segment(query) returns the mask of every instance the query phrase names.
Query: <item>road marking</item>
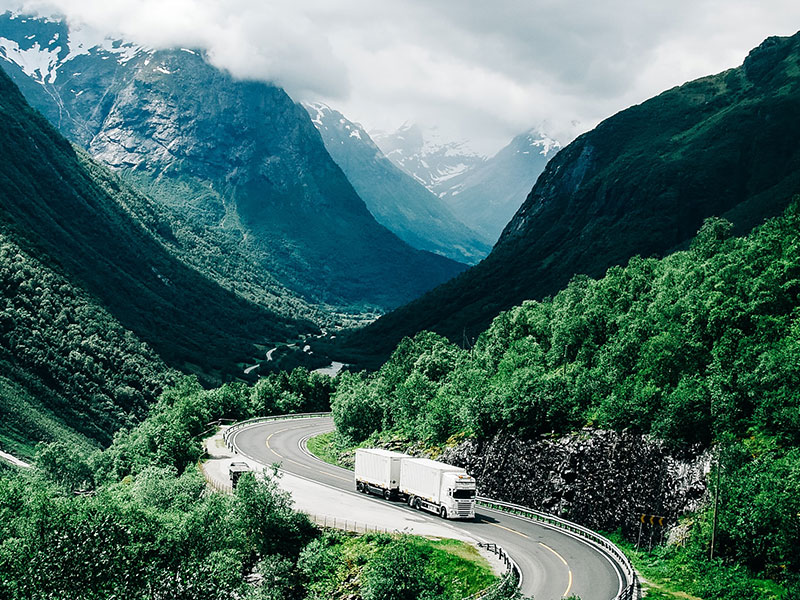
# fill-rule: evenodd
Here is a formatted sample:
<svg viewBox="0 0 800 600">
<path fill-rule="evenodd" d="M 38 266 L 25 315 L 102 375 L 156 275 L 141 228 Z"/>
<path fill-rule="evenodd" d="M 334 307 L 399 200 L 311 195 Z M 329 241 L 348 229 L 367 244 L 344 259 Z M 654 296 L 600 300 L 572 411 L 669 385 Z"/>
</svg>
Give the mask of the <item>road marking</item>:
<svg viewBox="0 0 800 600">
<path fill-rule="evenodd" d="M 271 433 L 266 439 L 265 442 L 266 447 L 277 456 L 282 459 L 285 457 L 281 456 L 278 452 L 271 448 L 270 443 L 269 443 L 272 436 L 280 432 L 278 431 Z"/>
<path fill-rule="evenodd" d="M 335 478 L 350 482 L 354 479 L 337 475 L 328 472 L 322 471 L 317 471 L 318 474 L 325 476 L 335 477 Z"/>
<path fill-rule="evenodd" d="M 529 536 L 525 534 L 515 530 L 496 523 L 488 523 L 491 525 L 519 535 L 529 540 Z"/>
<path fill-rule="evenodd" d="M 562 563 L 567 567 L 568 571 L 568 585 L 565 591 L 562 595 L 563 598 L 568 595 L 571 589 L 573 582 L 573 575 L 571 570 L 566 560 L 556 551 L 542 542 L 538 542 L 541 546 L 548 550 L 561 560 Z"/>
</svg>

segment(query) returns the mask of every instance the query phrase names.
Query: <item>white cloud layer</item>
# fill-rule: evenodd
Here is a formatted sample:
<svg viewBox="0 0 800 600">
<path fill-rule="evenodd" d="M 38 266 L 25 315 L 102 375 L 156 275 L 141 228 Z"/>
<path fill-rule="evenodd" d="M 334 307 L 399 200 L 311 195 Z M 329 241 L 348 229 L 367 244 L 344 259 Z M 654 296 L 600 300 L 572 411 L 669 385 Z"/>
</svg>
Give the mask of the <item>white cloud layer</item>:
<svg viewBox="0 0 800 600">
<path fill-rule="evenodd" d="M 213 61 L 237 77 L 275 81 L 297 100 L 324 100 L 369 129 L 392 129 L 407 121 L 438 127 L 443 138 L 466 139 L 479 151 L 491 154 L 518 133 L 541 123 L 550 134 L 566 141 L 614 113 L 682 82 L 741 64 L 748 51 L 770 35 L 792 35 L 800 28 L 800 3 L 795 0 L 674 0 L 667 2 L 520 0 L 406 0 L 402 2 L 376 2 L 372 0 L 79 0 L 0 0 L 0 7 L 64 14 L 72 23 L 86 25 L 151 47 L 201 47 L 208 50 Z"/>
</svg>

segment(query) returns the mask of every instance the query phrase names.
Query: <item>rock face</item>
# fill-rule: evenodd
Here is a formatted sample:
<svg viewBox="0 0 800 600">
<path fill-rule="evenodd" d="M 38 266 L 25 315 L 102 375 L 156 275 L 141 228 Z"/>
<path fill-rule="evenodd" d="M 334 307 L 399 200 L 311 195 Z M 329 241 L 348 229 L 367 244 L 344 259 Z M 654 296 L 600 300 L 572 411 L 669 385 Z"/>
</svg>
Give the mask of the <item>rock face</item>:
<svg viewBox="0 0 800 600">
<path fill-rule="evenodd" d="M 62 23 L 6 15 L 0 22 L 0 63 L 20 86 L 27 99 L 67 136 L 135 185 L 187 219 L 218 230 L 236 242 L 251 262 L 306 299 L 339 307 L 388 309 L 409 300 L 465 269 L 461 263 L 412 248 L 376 222 L 339 167 L 333 162 L 307 113 L 281 89 L 264 83 L 237 80 L 211 65 L 202 52 L 186 49 L 155 51 L 112 40 L 86 40 L 84 33 L 71 31 Z"/>
<path fill-rule="evenodd" d="M 326 149 L 345 174 L 378 222 L 385 226 L 413 247 L 443 255 L 458 261 L 473 264 L 486 256 L 491 248 L 487 241 L 457 218 L 446 204 L 412 177 L 400 169 L 387 159 L 360 124 L 349 121 L 339 112 L 321 103 L 304 105 L 325 142 Z"/>
<path fill-rule="evenodd" d="M 665 516 L 673 525 L 677 516 L 698 508 L 706 493 L 705 477 L 710 463 L 706 455 L 692 460 L 682 460 L 672 455 L 664 445 L 645 436 L 601 430 L 586 429 L 571 435 L 559 438 L 543 437 L 537 440 L 527 441 L 506 437 L 497 437 L 483 444 L 470 439 L 446 451 L 438 460 L 464 467 L 477 479 L 479 494 L 561 516 L 590 528 L 609 531 L 621 528 L 628 534 L 638 532 L 640 514 Z"/>
</svg>

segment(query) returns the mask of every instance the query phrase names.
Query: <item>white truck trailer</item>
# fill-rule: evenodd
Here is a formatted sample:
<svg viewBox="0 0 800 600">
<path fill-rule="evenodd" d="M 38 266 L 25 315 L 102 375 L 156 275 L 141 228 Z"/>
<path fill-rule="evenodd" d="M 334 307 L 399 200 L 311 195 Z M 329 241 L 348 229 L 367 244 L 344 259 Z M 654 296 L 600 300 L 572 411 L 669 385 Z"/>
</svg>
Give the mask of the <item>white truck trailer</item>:
<svg viewBox="0 0 800 600">
<path fill-rule="evenodd" d="M 462 468 L 423 458 L 402 458 L 400 466 L 400 479 L 399 496 L 407 499 L 411 507 L 436 513 L 447 519 L 471 519 L 475 517 L 476 481 Z"/>
<path fill-rule="evenodd" d="M 355 483 L 357 491 L 380 495 L 388 500 L 398 497 L 398 492 L 400 479 L 401 459 L 410 458 L 407 454 L 381 449 L 357 449 L 355 453 Z"/>
</svg>

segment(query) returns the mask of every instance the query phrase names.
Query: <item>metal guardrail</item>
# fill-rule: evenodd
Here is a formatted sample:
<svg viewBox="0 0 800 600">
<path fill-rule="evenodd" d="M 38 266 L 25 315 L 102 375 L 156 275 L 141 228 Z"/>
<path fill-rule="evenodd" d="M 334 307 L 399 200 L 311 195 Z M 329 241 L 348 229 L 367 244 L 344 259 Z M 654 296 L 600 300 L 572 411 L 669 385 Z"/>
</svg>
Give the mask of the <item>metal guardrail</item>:
<svg viewBox="0 0 800 600">
<path fill-rule="evenodd" d="M 306 418 L 323 417 L 330 416 L 331 412 L 315 412 L 311 413 L 295 413 L 254 418 L 238 422 L 230 426 L 223 434 L 223 438 L 227 446 L 230 450 L 234 450 L 230 441 L 231 435 L 240 430 L 252 425 L 264 422 L 279 420 Z"/>
<path fill-rule="evenodd" d="M 635 600 L 641 598 L 641 589 L 635 570 L 627 557 L 615 544 L 603 536 L 587 528 L 556 516 L 541 512 L 519 505 L 496 500 L 481 496 L 476 497 L 477 504 L 496 510 L 512 514 L 525 519 L 542 523 L 567 531 L 582 538 L 600 548 L 616 562 L 626 579 L 626 583 L 623 588 L 612 600 Z"/>
<path fill-rule="evenodd" d="M 478 496 L 476 500 L 477 504 L 493 509 L 512 514 L 525 519 L 546 524 L 571 533 L 580 537 L 602 550 L 618 565 L 626 581 L 622 589 L 612 600 L 637 600 L 641 598 L 641 589 L 636 572 L 629 560 L 621 550 L 608 539 L 587 528 L 556 516 L 534 510 L 520 505 Z M 223 435 L 226 445 L 234 451 L 230 438 L 233 433 L 254 424 L 269 421 L 330 416 L 331 412 L 317 412 L 280 415 L 276 415 L 251 419 L 237 423 L 228 428 Z M 521 574 L 517 565 L 508 557 L 517 573 L 518 581 Z M 500 548 L 504 555 L 508 555 Z"/>
</svg>

